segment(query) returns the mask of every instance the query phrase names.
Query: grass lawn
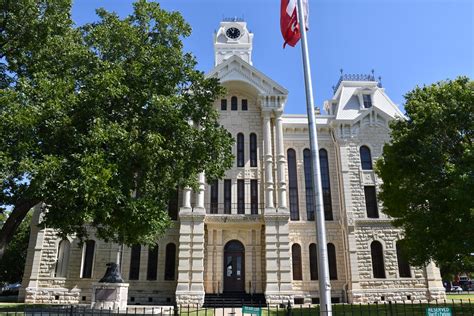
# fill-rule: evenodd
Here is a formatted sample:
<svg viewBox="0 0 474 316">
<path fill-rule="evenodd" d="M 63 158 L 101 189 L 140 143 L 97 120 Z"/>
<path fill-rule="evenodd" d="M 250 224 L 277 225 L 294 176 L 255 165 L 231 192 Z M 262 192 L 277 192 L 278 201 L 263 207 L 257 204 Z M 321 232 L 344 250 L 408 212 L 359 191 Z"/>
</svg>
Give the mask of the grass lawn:
<svg viewBox="0 0 474 316">
<path fill-rule="evenodd" d="M 411 303 L 401 304 L 372 304 L 368 305 L 360 304 L 333 304 L 333 316 L 408 316 L 426 316 L 426 307 L 442 307 L 447 306 L 451 308 L 453 316 L 474 315 L 474 295 L 467 295 L 454 295 L 456 300 L 453 302 L 450 296 L 445 306 L 443 302 L 428 304 Z M 19 316 L 24 315 L 24 308 L 37 308 L 36 311 L 40 316 L 40 309 L 43 308 L 43 315 L 56 316 L 63 316 L 66 314 L 60 313 L 56 313 L 52 310 L 47 312 L 49 305 L 34 305 L 19 303 L 0 303 L 0 316 L 9 315 L 15 315 Z M 189 314 L 187 308 L 183 308 L 180 315 L 185 316 L 205 316 L 222 315 L 222 311 L 220 308 L 214 309 L 201 309 L 189 308 Z M 292 310 L 292 316 L 319 316 L 320 309 L 318 305 L 295 306 Z M 286 316 L 286 308 L 272 308 L 263 307 L 261 316 Z M 80 308 L 74 315 L 98 316 L 119 315 L 114 313 L 108 314 L 107 312 L 103 313 L 100 311 L 82 313 Z M 128 310 L 128 315 L 143 315 L 140 308 L 133 308 Z M 160 311 L 157 308 L 154 315 L 170 316 L 169 314 L 164 312 L 160 315 Z M 236 308 L 237 315 L 240 315 L 240 308 Z M 468 302 L 468 298 L 473 298 L 472 304 Z M 148 310 L 148 312 L 146 316 L 150 315 L 152 311 Z M 244 316 L 257 316 L 255 315 L 245 314 Z M 458 300 L 462 298 L 462 303 Z"/>
<path fill-rule="evenodd" d="M 474 294 L 447 294 L 447 299 L 452 300 L 461 300 L 459 299 L 466 300 L 471 300 L 473 304 L 474 302 Z"/>
</svg>

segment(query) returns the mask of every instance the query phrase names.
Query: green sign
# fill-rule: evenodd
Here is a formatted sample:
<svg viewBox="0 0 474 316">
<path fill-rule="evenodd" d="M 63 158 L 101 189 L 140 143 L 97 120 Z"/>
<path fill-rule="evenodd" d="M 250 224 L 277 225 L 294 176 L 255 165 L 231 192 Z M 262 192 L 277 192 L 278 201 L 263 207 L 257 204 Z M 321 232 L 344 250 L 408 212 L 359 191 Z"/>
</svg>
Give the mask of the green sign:
<svg viewBox="0 0 474 316">
<path fill-rule="evenodd" d="M 259 307 L 242 306 L 242 314 L 250 314 L 254 315 L 261 316 L 262 312 L 262 309 Z"/>
<path fill-rule="evenodd" d="M 452 316 L 452 311 L 450 307 L 430 307 L 426 308 L 426 316 Z"/>
</svg>

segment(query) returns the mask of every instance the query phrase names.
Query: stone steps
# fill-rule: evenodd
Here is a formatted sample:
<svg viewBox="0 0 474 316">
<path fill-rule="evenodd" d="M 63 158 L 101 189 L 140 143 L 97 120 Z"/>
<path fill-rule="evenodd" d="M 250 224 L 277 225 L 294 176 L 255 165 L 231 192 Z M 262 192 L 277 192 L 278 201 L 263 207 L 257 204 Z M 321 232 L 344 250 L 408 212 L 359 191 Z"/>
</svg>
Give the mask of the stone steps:
<svg viewBox="0 0 474 316">
<path fill-rule="evenodd" d="M 260 307 L 258 306 L 264 307 L 266 306 L 266 302 L 264 294 L 253 294 L 253 295 L 242 293 L 225 293 L 221 294 L 205 294 L 204 307 L 211 308 L 234 307 L 241 307 L 242 305 L 249 306 Z"/>
</svg>

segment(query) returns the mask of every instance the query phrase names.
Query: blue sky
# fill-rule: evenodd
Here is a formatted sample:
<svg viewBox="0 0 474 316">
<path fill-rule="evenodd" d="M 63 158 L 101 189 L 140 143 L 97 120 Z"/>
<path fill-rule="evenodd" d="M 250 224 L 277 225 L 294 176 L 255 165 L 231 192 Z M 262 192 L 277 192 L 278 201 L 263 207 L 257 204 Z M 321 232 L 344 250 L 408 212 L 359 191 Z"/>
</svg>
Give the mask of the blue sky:
<svg viewBox="0 0 474 316">
<path fill-rule="evenodd" d="M 344 73 L 369 73 L 374 68 L 376 76 L 381 76 L 383 85 L 390 98 L 402 108 L 404 101 L 403 95 L 416 86 L 464 75 L 474 79 L 474 0 L 310 0 L 310 19 L 309 44 L 315 101 L 316 106 L 322 106 L 323 101 L 332 98 L 332 89 L 339 77 L 339 69 L 344 69 Z M 165 10 L 179 11 L 193 28 L 192 36 L 184 39 L 185 48 L 196 56 L 199 70 L 206 72 L 211 70 L 214 62 L 213 35 L 223 17 L 243 17 L 254 35 L 253 65 L 289 90 L 289 95 L 285 113 L 306 113 L 304 86 L 300 46 L 283 48 L 279 27 L 279 0 L 165 0 L 159 2 Z M 79 25 L 96 20 L 95 8 L 103 7 L 124 17 L 132 11 L 132 0 L 74 0 L 73 19 Z"/>
</svg>

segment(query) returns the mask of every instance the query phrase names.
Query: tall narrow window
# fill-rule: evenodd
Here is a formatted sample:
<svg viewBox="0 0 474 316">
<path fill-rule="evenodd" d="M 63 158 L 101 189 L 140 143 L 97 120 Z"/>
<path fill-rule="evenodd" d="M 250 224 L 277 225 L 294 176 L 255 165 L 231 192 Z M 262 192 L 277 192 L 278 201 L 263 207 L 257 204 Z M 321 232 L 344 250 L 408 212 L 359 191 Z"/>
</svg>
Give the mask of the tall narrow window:
<svg viewBox="0 0 474 316">
<path fill-rule="evenodd" d="M 336 250 L 334 244 L 330 243 L 328 243 L 327 246 L 328 258 L 329 272 L 330 276 L 330 280 L 337 280 L 338 276 L 337 273 L 337 269 Z"/>
<path fill-rule="evenodd" d="M 303 153 L 304 163 L 305 188 L 306 200 L 307 220 L 314 221 L 314 209 L 315 211 L 314 202 L 314 194 L 312 178 L 311 165 L 311 151 L 308 149 L 304 149 Z"/>
<path fill-rule="evenodd" d="M 176 256 L 176 248 L 175 244 L 171 243 L 169 243 L 166 247 L 165 268 L 165 280 L 175 280 L 175 276 Z"/>
<path fill-rule="evenodd" d="M 247 99 L 242 99 L 242 109 L 243 111 L 247 111 L 248 109 L 248 103 Z"/>
<path fill-rule="evenodd" d="M 210 205 L 210 213 L 213 214 L 217 214 L 218 212 L 218 181 L 216 180 L 211 184 L 210 191 L 211 198 Z"/>
<path fill-rule="evenodd" d="M 227 214 L 231 214 L 231 201 L 232 203 L 231 196 L 232 196 L 231 191 L 231 180 L 229 179 L 225 179 L 224 182 L 224 213 Z"/>
<path fill-rule="evenodd" d="M 227 110 L 227 99 L 221 99 L 221 110 L 223 111 Z"/>
<path fill-rule="evenodd" d="M 245 181 L 242 179 L 238 179 L 237 182 L 237 208 L 238 214 L 245 214 Z"/>
<path fill-rule="evenodd" d="M 250 166 L 253 167 L 257 167 L 257 137 L 255 133 L 251 133 L 250 136 Z"/>
<path fill-rule="evenodd" d="M 368 218 L 379 218 L 378 209 L 375 186 L 364 186 L 364 191 L 366 207 L 367 215 Z"/>
<path fill-rule="evenodd" d="M 130 266 L 129 276 L 129 280 L 139 280 L 140 262 L 141 246 L 139 245 L 133 245 L 131 249 Z"/>
<path fill-rule="evenodd" d="M 330 179 L 328 159 L 328 152 L 324 149 L 320 149 L 319 151 L 320 167 L 321 179 L 323 199 L 324 208 L 325 220 L 333 220 L 332 205 L 331 196 Z"/>
<path fill-rule="evenodd" d="M 288 165 L 289 189 L 289 194 L 290 216 L 291 220 L 299 220 L 299 205 L 298 194 L 297 173 L 296 158 L 296 154 L 294 149 L 288 149 L 287 153 Z"/>
<path fill-rule="evenodd" d="M 58 248 L 57 260 L 56 262 L 55 277 L 67 277 L 67 269 L 69 262 L 70 242 L 67 240 L 63 240 L 59 243 Z"/>
<path fill-rule="evenodd" d="M 302 280 L 302 269 L 301 252 L 301 248 L 299 244 L 293 244 L 292 247 L 292 260 L 293 276 L 293 280 Z"/>
<path fill-rule="evenodd" d="M 405 277 L 410 278 L 411 276 L 411 270 L 408 262 L 405 256 L 404 256 L 402 248 L 400 242 L 396 242 L 396 249 L 398 265 L 399 275 L 401 277 Z"/>
<path fill-rule="evenodd" d="M 179 193 L 178 189 L 176 189 L 173 191 L 168 203 L 168 213 L 171 219 L 173 220 L 177 220 L 178 214 L 178 209 Z"/>
<path fill-rule="evenodd" d="M 372 102 L 371 95 L 369 94 L 363 94 L 363 98 L 364 108 L 368 108 L 372 107 Z"/>
<path fill-rule="evenodd" d="M 366 146 L 361 146 L 360 148 L 360 152 L 361 166 L 363 170 L 373 170 L 372 161 L 370 149 Z"/>
<path fill-rule="evenodd" d="M 242 133 L 238 133 L 240 134 L 237 134 L 237 167 L 244 167 L 245 162 L 244 159 L 244 136 Z"/>
<path fill-rule="evenodd" d="M 231 101 L 231 109 L 232 111 L 236 111 L 238 109 L 237 106 L 238 108 L 237 103 L 237 98 L 236 96 L 232 96 Z"/>
<path fill-rule="evenodd" d="M 156 245 L 152 247 L 149 247 L 148 251 L 148 255 L 147 276 L 147 280 L 157 280 L 157 276 L 158 256 L 158 252 L 159 248 L 158 245 Z"/>
<path fill-rule="evenodd" d="M 373 241 L 371 244 L 371 257 L 372 261 L 373 277 L 376 278 L 385 278 L 385 270 L 384 266 L 383 249 L 381 243 L 377 241 Z"/>
<path fill-rule="evenodd" d="M 311 243 L 309 247 L 309 251 L 310 257 L 309 255 L 310 263 L 310 279 L 313 280 L 318 280 L 318 274 L 317 255 L 317 249 L 316 244 L 312 243 Z"/>
<path fill-rule="evenodd" d="M 91 240 L 87 240 L 85 243 L 83 252 L 82 271 L 81 277 L 84 278 L 91 278 L 92 274 L 93 265 L 95 248 L 95 241 Z"/>
<path fill-rule="evenodd" d="M 258 180 L 254 179 L 253 179 L 251 180 L 250 180 L 251 200 L 251 214 L 258 214 Z"/>
</svg>

